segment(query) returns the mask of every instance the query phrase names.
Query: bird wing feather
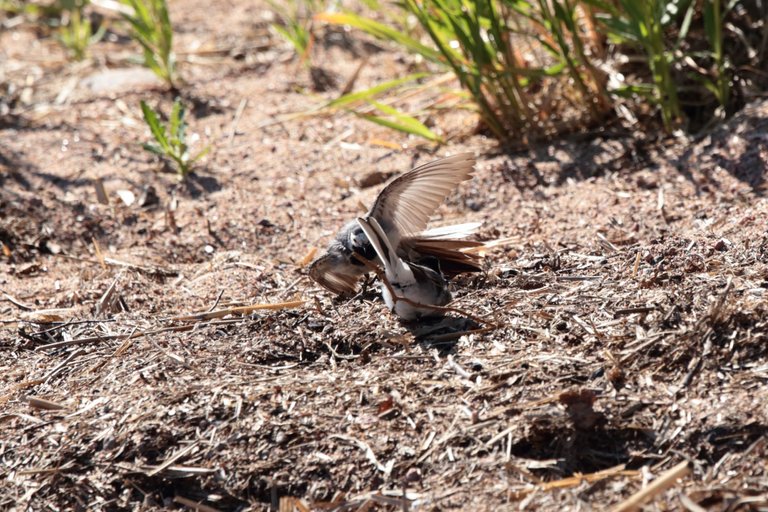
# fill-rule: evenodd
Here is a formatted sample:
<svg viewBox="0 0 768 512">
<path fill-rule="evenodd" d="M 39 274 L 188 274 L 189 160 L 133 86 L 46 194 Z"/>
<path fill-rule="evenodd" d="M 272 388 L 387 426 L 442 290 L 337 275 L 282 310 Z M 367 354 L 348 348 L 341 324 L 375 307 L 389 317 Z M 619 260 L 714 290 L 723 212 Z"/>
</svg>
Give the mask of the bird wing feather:
<svg viewBox="0 0 768 512">
<path fill-rule="evenodd" d="M 339 295 L 353 295 L 357 288 L 357 282 L 364 272 L 342 260 L 331 252 L 313 261 L 309 269 L 309 276 L 316 282 L 327 289 Z"/>
<path fill-rule="evenodd" d="M 393 246 L 397 247 L 402 236 L 425 230 L 430 217 L 447 196 L 462 182 L 471 178 L 476 160 L 472 153 L 462 153 L 456 155 L 427 163 L 414 169 L 390 182 L 379 195 L 367 216 L 376 219 L 383 229 Z"/>
<path fill-rule="evenodd" d="M 389 278 L 398 267 L 398 264 L 401 264 L 400 260 L 391 244 L 386 234 L 375 218 L 358 218 L 357 221 L 371 243 L 376 253 L 383 264 L 385 272 Z"/>
</svg>

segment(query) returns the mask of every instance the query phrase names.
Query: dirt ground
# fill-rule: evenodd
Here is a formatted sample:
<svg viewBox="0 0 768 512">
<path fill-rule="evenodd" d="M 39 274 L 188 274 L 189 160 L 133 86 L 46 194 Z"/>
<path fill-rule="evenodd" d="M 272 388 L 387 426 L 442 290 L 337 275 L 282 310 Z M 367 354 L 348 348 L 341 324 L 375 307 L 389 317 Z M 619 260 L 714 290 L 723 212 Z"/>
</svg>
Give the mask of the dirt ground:
<svg viewBox="0 0 768 512">
<path fill-rule="evenodd" d="M 317 46 L 315 60 L 332 79 L 327 92 L 313 93 L 309 73 L 291 58 L 291 50 L 269 32 L 264 4 L 229 0 L 213 13 L 207 1 L 171 1 L 191 133 L 213 149 L 197 172 L 183 185 L 138 144 L 149 139 L 137 105 L 143 99 L 167 112 L 174 97 L 126 61 L 137 49 L 120 36 L 93 47 L 93 60 L 70 64 L 57 42 L 26 22 L 0 32 L 0 73 L 5 109 L 0 112 L 0 329 L 0 510 L 152 510 L 175 507 L 202 510 L 304 510 L 555 510 L 605 510 L 620 503 L 680 462 L 689 461 L 691 472 L 653 495 L 647 510 L 752 510 L 768 508 L 768 101 L 756 100 L 726 124 L 699 138 L 648 139 L 611 127 L 507 153 L 472 132 L 476 121 L 468 112 L 444 112 L 430 121 L 451 142 L 437 148 L 344 114 L 287 118 L 337 96 L 366 53 L 372 52 L 355 86 L 361 88 L 404 74 L 411 63 L 406 55 L 368 45 L 354 33 L 330 30 Z M 487 321 L 479 326 L 457 318 L 447 329 L 426 335 L 390 316 L 373 286 L 352 300 L 339 300 L 307 279 L 304 261 L 381 190 L 371 172 L 397 173 L 441 155 L 473 150 L 478 156 L 477 174 L 441 207 L 433 224 L 483 221 L 482 238 L 510 238 L 507 245 L 487 252 L 485 273 L 454 280 L 455 306 Z M 245 305 L 285 303 L 293 307 L 191 321 L 178 316 Z M 112 72 L 125 67 L 132 82 L 121 83 Z M 110 204 L 96 200 L 99 179 Z M 462 334 L 466 329 L 491 326 L 484 332 Z"/>
</svg>

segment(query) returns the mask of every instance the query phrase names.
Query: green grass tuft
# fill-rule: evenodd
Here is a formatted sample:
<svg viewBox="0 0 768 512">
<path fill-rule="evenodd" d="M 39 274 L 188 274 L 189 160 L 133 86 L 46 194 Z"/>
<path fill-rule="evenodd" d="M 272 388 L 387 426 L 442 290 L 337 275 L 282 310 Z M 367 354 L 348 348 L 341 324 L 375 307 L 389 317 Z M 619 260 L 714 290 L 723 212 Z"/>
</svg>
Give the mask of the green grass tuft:
<svg viewBox="0 0 768 512">
<path fill-rule="evenodd" d="M 133 14 L 123 14 L 123 18 L 128 21 L 132 29 L 131 35 L 143 48 L 144 64 L 168 85 L 172 89 L 176 89 L 177 83 L 177 76 L 175 62 L 175 56 L 172 50 L 173 32 L 168 10 L 166 0 L 123 0 L 124 3 L 133 9 Z"/>
<path fill-rule="evenodd" d="M 180 178 L 184 178 L 191 170 L 193 165 L 210 151 L 209 145 L 193 157 L 190 156 L 186 138 L 186 131 L 185 110 L 179 97 L 174 102 L 168 125 L 163 124 L 159 118 L 159 114 L 142 100 L 140 103 L 144 119 L 150 130 L 156 143 L 145 143 L 141 146 L 149 152 L 168 159 L 174 163 Z"/>
</svg>

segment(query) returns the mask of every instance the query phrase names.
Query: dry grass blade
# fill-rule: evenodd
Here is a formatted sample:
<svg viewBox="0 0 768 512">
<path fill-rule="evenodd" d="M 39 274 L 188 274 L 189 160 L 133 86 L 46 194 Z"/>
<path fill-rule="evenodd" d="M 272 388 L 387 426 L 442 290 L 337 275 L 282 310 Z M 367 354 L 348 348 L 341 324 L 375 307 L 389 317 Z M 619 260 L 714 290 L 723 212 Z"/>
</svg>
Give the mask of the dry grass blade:
<svg viewBox="0 0 768 512">
<path fill-rule="evenodd" d="M 96 178 L 94 181 L 94 186 L 97 200 L 100 204 L 105 205 L 109 205 L 109 199 L 104 186 L 103 179 L 101 178 Z"/>
<path fill-rule="evenodd" d="M 304 304 L 304 300 L 291 301 L 271 304 L 258 304 L 247 306 L 242 306 L 215 311 L 196 314 L 184 315 L 170 318 L 171 321 L 196 322 L 213 319 L 220 318 L 231 315 L 246 315 L 259 310 L 278 310 L 298 308 Z"/>
<path fill-rule="evenodd" d="M 646 488 L 642 489 L 614 508 L 612 512 L 633 512 L 639 510 L 642 505 L 660 494 L 674 485 L 678 479 L 685 477 L 691 473 L 691 463 L 688 461 L 683 461 L 662 474 L 650 484 Z"/>
<path fill-rule="evenodd" d="M 347 435 L 334 434 L 329 437 L 341 440 L 349 443 L 354 444 L 364 451 L 366 457 L 376 469 L 387 475 L 391 473 L 393 466 L 393 461 L 391 461 L 386 465 L 382 465 L 378 460 L 375 454 L 369 445 L 363 441 Z"/>
<path fill-rule="evenodd" d="M 166 276 L 174 276 L 179 275 L 177 271 L 165 269 L 159 267 L 144 265 L 140 265 L 108 257 L 104 257 L 103 263 L 114 266 L 122 267 L 151 275 Z"/>
<path fill-rule="evenodd" d="M 115 295 L 119 278 L 120 277 L 115 278 L 99 300 L 96 306 L 96 316 L 100 315 L 103 313 L 115 310 L 116 303 L 120 300 L 119 296 Z"/>
<path fill-rule="evenodd" d="M 184 497 L 179 495 L 175 495 L 173 499 L 174 502 L 199 512 L 220 512 L 220 510 L 218 509 L 190 499 Z"/>
<path fill-rule="evenodd" d="M 100 247 L 99 244 L 95 238 L 92 238 L 92 242 L 94 249 L 94 251 L 101 266 L 103 270 L 107 269 L 104 256 L 103 255 Z"/>
<path fill-rule="evenodd" d="M 314 258 L 319 248 L 312 246 L 314 247 L 310 247 L 306 254 L 297 262 L 297 267 L 303 268 L 307 266 Z"/>
<path fill-rule="evenodd" d="M 7 293 L 3 293 L 6 300 L 24 311 L 33 311 L 34 307 L 23 303 L 19 300 L 13 296 Z"/>
<path fill-rule="evenodd" d="M 310 512 L 311 510 L 309 506 L 300 498 L 288 497 L 280 497 L 279 504 L 279 512 Z"/>
<path fill-rule="evenodd" d="M 76 310 L 72 308 L 54 308 L 50 309 L 34 310 L 26 311 L 19 316 L 20 320 L 38 324 L 46 324 L 62 322 L 69 318 L 70 319 L 76 314 Z"/>
<path fill-rule="evenodd" d="M 232 121 L 230 127 L 228 138 L 228 143 L 231 147 L 237 132 L 237 127 L 241 117 L 246 107 L 248 102 L 247 98 L 243 98 L 240 102 L 235 113 Z"/>
<path fill-rule="evenodd" d="M 541 484 L 541 488 L 546 490 L 575 487 L 579 485 L 583 482 L 593 483 L 608 478 L 622 476 L 633 478 L 639 477 L 641 473 L 635 470 L 626 470 L 626 465 L 622 465 L 588 474 L 576 474 L 571 477 L 559 480 L 548 482 Z"/>
<path fill-rule="evenodd" d="M 147 476 L 154 476 L 158 474 L 174 464 L 174 463 L 193 451 L 198 446 L 197 443 L 192 443 L 180 450 L 161 464 L 147 471 Z"/>
<path fill-rule="evenodd" d="M 637 478 L 642 474 L 638 471 L 632 470 L 626 470 L 626 466 L 622 464 L 614 467 L 592 473 L 584 474 L 575 474 L 570 477 L 549 482 L 540 482 L 530 488 L 513 490 L 510 491 L 510 496 L 514 499 L 521 499 L 526 496 L 539 490 L 548 491 L 556 489 L 564 489 L 577 487 L 585 482 L 590 483 L 598 482 L 610 478 L 620 477 Z M 507 435 L 507 430 L 498 436 L 499 439 L 494 439 L 492 445 L 502 437 Z"/>
<path fill-rule="evenodd" d="M 41 379 L 45 382 L 47 382 L 64 370 L 72 361 L 84 353 L 84 350 L 79 349 L 72 352 L 69 356 L 46 375 Z"/>
<path fill-rule="evenodd" d="M 28 403 L 32 408 L 44 410 L 62 410 L 67 408 L 65 405 L 38 397 L 32 397 L 28 399 Z"/>
</svg>

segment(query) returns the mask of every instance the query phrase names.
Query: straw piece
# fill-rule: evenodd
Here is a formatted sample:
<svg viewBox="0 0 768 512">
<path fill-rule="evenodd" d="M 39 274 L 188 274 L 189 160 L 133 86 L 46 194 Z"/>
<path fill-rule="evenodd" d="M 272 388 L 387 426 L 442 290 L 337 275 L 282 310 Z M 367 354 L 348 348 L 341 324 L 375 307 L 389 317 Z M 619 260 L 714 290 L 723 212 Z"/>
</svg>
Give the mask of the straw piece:
<svg viewBox="0 0 768 512">
<path fill-rule="evenodd" d="M 691 466 L 690 462 L 686 460 L 678 464 L 662 474 L 655 480 L 646 487 L 637 492 L 613 509 L 613 512 L 630 512 L 638 510 L 643 504 L 662 493 L 674 485 L 678 479 L 682 478 L 691 473 Z"/>
<path fill-rule="evenodd" d="M 277 310 L 297 308 L 304 304 L 304 300 L 291 301 L 271 304 L 264 303 L 247 306 L 242 306 L 221 310 L 195 314 L 172 317 L 169 319 L 173 321 L 195 322 L 219 318 L 230 315 L 246 315 L 258 310 Z"/>
<path fill-rule="evenodd" d="M 65 405 L 38 397 L 32 397 L 28 399 L 28 404 L 33 408 L 44 410 L 59 410 L 66 409 Z"/>
<path fill-rule="evenodd" d="M 192 509 L 196 511 L 203 512 L 219 512 L 219 509 L 206 505 L 178 495 L 173 498 L 173 502 L 183 505 Z"/>
<path fill-rule="evenodd" d="M 308 252 L 306 254 L 297 264 L 300 268 L 306 267 L 314 258 L 319 248 L 313 246 L 309 248 Z"/>
</svg>

